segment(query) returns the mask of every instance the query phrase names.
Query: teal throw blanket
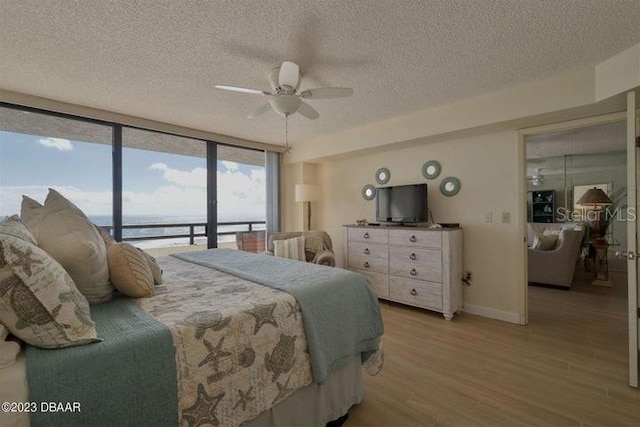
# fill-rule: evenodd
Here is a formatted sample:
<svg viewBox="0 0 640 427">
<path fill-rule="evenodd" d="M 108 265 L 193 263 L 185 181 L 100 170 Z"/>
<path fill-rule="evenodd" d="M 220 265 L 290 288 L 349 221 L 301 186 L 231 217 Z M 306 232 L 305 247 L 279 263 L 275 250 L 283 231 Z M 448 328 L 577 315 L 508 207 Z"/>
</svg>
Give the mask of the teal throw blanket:
<svg viewBox="0 0 640 427">
<path fill-rule="evenodd" d="M 128 298 L 120 297 L 111 302 L 91 306 L 91 316 L 96 325 L 97 335 L 105 341 L 81 346 L 52 350 L 26 346 L 27 377 L 30 401 L 38 404 L 38 411 L 30 414 L 32 427 L 48 426 L 178 426 L 177 384 L 175 362 L 175 352 L 170 331 Z M 40 402 L 79 402 L 81 412 L 40 412 Z"/>
<path fill-rule="evenodd" d="M 324 382 L 332 368 L 339 367 L 351 356 L 361 354 L 364 360 L 378 349 L 380 337 L 383 333 L 383 325 L 378 301 L 362 275 L 346 270 L 276 257 L 226 249 L 210 249 L 212 250 L 179 253 L 173 255 L 180 259 L 219 270 L 236 276 L 286 292 L 295 297 L 301 309 L 305 331 L 309 346 L 314 380 L 318 383 Z"/>
</svg>

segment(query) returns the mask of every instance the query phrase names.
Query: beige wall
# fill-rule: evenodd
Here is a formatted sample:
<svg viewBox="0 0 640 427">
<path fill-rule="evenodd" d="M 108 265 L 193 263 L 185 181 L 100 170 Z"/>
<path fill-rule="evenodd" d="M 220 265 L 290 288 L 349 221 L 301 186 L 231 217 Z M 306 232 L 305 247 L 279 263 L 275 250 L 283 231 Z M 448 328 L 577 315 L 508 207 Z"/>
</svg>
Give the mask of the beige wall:
<svg viewBox="0 0 640 427">
<path fill-rule="evenodd" d="M 517 220 L 521 207 L 517 184 L 517 152 L 518 134 L 512 131 L 435 143 L 425 142 L 414 147 L 327 161 L 318 164 L 316 182 L 322 189 L 322 201 L 312 204 L 316 227 L 328 231 L 334 243 L 338 263 L 342 264 L 343 225 L 365 216 L 370 222 L 375 220 L 375 201 L 365 201 L 361 196 L 361 189 L 366 184 L 377 185 L 373 175 L 380 166 L 388 167 L 391 173 L 390 185 L 398 185 L 425 182 L 429 184 L 429 204 L 436 222 L 460 222 L 464 229 L 464 270 L 473 271 L 473 285 L 465 289 L 465 311 L 518 323 L 518 288 L 521 284 L 516 266 L 522 262 Z M 439 191 L 440 180 L 446 176 L 456 176 L 462 181 L 462 190 L 455 197 L 444 197 Z M 442 175 L 435 180 L 427 181 L 421 176 L 421 166 L 428 160 L 438 160 L 442 166 Z M 511 214 L 511 222 L 506 224 L 500 222 L 502 211 Z M 291 175 L 285 181 L 285 187 L 293 188 L 296 183 Z M 489 211 L 493 216 L 493 223 L 484 222 Z M 291 229 L 293 225 L 287 222 L 285 229 Z"/>
</svg>

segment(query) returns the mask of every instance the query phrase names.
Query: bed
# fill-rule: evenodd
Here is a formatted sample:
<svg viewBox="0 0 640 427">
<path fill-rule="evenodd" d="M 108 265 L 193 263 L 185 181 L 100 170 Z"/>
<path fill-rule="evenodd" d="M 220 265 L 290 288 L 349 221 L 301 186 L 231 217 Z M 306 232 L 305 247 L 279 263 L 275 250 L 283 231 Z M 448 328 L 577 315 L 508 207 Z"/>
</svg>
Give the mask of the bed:
<svg viewBox="0 0 640 427">
<path fill-rule="evenodd" d="M 91 306 L 91 315 L 102 342 L 55 350 L 24 346 L 15 365 L 0 370 L 0 400 L 12 402 L 32 402 L 31 412 L 0 413 L 0 425 L 75 425 L 234 426 L 323 425 L 342 416 L 362 399 L 362 370 L 375 375 L 382 367 L 382 350 L 379 345 L 383 327 L 377 301 L 363 277 L 349 271 L 267 256 L 228 250 L 208 250 L 157 259 L 164 271 L 164 284 L 156 286 L 154 297 L 134 299 L 119 297 L 108 303 Z"/>
</svg>

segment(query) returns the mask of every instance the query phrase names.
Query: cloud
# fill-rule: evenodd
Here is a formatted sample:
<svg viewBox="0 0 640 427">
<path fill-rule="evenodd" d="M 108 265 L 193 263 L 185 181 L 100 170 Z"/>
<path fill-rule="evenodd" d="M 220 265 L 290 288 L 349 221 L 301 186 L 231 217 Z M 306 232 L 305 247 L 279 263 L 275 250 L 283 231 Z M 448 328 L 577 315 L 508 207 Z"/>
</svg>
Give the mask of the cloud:
<svg viewBox="0 0 640 427">
<path fill-rule="evenodd" d="M 206 182 L 207 172 L 206 168 L 195 168 L 190 171 L 182 171 L 177 169 L 173 169 L 167 166 L 165 163 L 157 162 L 148 167 L 149 169 L 163 171 L 163 178 L 167 181 L 173 184 L 177 184 L 182 186 L 197 187 L 201 187 L 206 188 Z"/>
<path fill-rule="evenodd" d="M 48 193 L 48 188 L 50 187 L 59 192 L 73 203 L 87 215 L 112 215 L 112 191 L 85 191 L 73 186 L 56 186 L 52 185 L 50 186 L 0 186 L 0 216 L 5 215 L 19 214 L 23 194 L 43 204 Z"/>
<path fill-rule="evenodd" d="M 238 170 L 239 165 L 238 164 L 238 163 L 230 161 L 221 161 L 221 162 L 228 170 L 233 172 L 234 171 Z"/>
<path fill-rule="evenodd" d="M 172 216 L 181 217 L 206 215 L 206 186 L 185 186 L 171 184 L 158 186 L 147 191 L 123 191 L 123 213 L 125 217 L 133 215 L 146 216 Z M 218 171 L 218 213 L 220 221 L 264 218 L 266 210 L 266 189 L 264 168 L 257 168 L 246 174 L 240 172 Z M 75 204 L 87 215 L 112 215 L 112 191 L 86 191 L 73 186 L 59 186 L 49 185 Z M 48 186 L 0 186 L 0 216 L 19 213 L 23 193 L 43 204 L 48 191 Z M 153 164 L 151 169 L 163 171 L 165 178 L 168 173 L 171 177 L 172 170 L 162 163 Z M 176 176 L 193 178 L 197 174 L 195 169 L 190 172 L 182 172 Z"/>
<path fill-rule="evenodd" d="M 48 137 L 46 138 L 42 138 L 38 140 L 38 143 L 43 146 L 49 148 L 53 148 L 57 149 L 61 151 L 68 151 L 73 150 L 73 146 L 70 140 L 66 139 L 58 138 Z"/>
</svg>

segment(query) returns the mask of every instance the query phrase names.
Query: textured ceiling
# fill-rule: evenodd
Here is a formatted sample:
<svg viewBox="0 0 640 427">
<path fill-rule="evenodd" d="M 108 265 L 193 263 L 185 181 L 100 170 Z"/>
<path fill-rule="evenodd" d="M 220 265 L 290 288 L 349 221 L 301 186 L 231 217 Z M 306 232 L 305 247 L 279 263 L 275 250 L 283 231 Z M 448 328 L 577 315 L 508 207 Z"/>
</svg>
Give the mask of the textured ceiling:
<svg viewBox="0 0 640 427">
<path fill-rule="evenodd" d="M 268 89 L 267 72 L 285 60 L 297 62 L 303 73 L 302 89 L 321 86 L 350 86 L 356 91 L 353 98 L 309 101 L 322 115 L 312 122 L 296 114 L 289 119 L 289 136 L 293 143 L 531 81 L 596 64 L 640 41 L 640 8 L 637 0 L 488 0 L 404 1 L 394 0 L 323 1 L 259 0 L 252 1 L 146 0 L 3 0 L 0 4 L 0 88 L 262 142 L 283 144 L 284 119 L 271 112 L 250 121 L 245 116 L 264 101 L 257 96 L 215 90 L 215 83 Z"/>
<path fill-rule="evenodd" d="M 530 136 L 526 137 L 526 145 L 527 159 L 545 158 L 569 155 L 596 154 L 626 150 L 626 121 L 579 128 L 565 131 Z"/>
</svg>

